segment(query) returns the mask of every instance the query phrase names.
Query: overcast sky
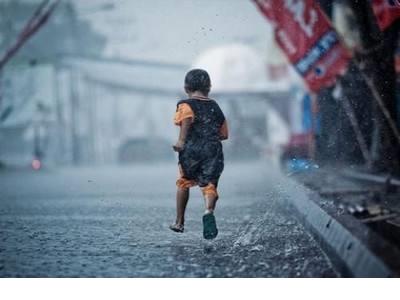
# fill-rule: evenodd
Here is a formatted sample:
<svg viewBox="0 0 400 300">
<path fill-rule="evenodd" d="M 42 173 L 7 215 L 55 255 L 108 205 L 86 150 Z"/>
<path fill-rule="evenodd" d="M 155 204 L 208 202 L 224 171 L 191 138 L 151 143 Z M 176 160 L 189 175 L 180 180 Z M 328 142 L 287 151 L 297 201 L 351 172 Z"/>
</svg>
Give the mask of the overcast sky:
<svg viewBox="0 0 400 300">
<path fill-rule="evenodd" d="M 236 42 L 243 42 L 266 54 L 270 27 L 250 0 L 116 0 L 112 1 L 102 0 L 75 0 L 80 16 L 91 21 L 94 27 L 109 38 L 109 42 L 105 55 L 174 62 L 189 64 L 201 53 L 208 48 Z M 107 11 L 101 11 L 100 6 L 106 3 L 114 3 L 114 9 Z"/>
</svg>

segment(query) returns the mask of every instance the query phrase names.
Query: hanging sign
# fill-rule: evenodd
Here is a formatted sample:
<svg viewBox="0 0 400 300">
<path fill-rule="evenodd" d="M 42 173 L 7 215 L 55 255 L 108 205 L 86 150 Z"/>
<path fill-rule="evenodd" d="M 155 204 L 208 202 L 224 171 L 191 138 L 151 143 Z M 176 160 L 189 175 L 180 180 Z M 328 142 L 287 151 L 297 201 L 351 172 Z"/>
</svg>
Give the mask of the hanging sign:
<svg viewBox="0 0 400 300">
<path fill-rule="evenodd" d="M 326 16 L 314 0 L 253 0 L 261 12 L 271 23 L 274 29 L 275 39 L 286 55 L 291 63 L 299 74 L 303 77 L 309 89 L 314 92 L 319 91 L 321 88 L 333 85 L 337 77 L 345 72 L 350 58 L 349 52 L 342 43 L 337 33 L 334 29 Z"/>
</svg>

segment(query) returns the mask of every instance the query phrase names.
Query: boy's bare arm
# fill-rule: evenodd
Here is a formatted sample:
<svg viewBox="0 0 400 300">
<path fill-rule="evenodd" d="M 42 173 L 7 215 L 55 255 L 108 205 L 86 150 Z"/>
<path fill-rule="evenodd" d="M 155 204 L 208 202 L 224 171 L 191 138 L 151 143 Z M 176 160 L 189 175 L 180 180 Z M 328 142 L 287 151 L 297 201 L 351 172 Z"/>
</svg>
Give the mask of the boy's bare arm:
<svg viewBox="0 0 400 300">
<path fill-rule="evenodd" d="M 227 124 L 226 119 L 220 129 L 220 138 L 221 142 L 223 140 L 227 140 L 229 136 Z"/>
<path fill-rule="evenodd" d="M 192 119 L 190 118 L 186 118 L 182 120 L 180 128 L 179 138 L 177 142 L 173 147 L 174 151 L 179 152 L 183 150 L 187 135 L 192 122 Z"/>
<path fill-rule="evenodd" d="M 228 134 L 222 134 L 221 133 L 220 138 L 221 141 L 229 139 L 228 138 Z"/>
</svg>

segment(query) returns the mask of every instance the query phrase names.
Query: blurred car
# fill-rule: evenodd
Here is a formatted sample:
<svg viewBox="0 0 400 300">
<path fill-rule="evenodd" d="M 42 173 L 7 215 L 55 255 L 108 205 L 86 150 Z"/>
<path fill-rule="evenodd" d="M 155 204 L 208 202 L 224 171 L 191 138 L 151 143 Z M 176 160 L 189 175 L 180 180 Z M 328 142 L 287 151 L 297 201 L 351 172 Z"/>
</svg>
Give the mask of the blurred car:
<svg viewBox="0 0 400 300">
<path fill-rule="evenodd" d="M 303 133 L 299 134 L 291 134 L 288 143 L 283 146 L 283 150 L 281 156 L 281 160 L 289 160 L 293 158 L 298 158 L 309 159 L 310 157 L 311 138 L 309 133 Z"/>
</svg>

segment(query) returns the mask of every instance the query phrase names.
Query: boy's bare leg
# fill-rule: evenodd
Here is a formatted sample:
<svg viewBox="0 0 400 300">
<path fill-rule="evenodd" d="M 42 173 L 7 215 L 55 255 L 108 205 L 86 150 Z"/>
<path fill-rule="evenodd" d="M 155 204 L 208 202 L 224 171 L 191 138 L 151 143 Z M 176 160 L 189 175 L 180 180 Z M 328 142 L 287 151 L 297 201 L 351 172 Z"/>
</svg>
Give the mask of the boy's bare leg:
<svg viewBox="0 0 400 300">
<path fill-rule="evenodd" d="M 206 209 L 205 213 L 213 213 L 215 209 L 217 200 L 217 197 L 209 195 L 208 195 L 204 197 L 205 201 L 205 205 Z"/>
<path fill-rule="evenodd" d="M 185 212 L 189 197 L 189 188 L 179 188 L 177 189 L 176 200 L 177 210 L 176 225 L 184 225 L 184 222 Z"/>
</svg>

